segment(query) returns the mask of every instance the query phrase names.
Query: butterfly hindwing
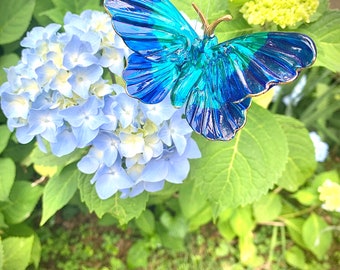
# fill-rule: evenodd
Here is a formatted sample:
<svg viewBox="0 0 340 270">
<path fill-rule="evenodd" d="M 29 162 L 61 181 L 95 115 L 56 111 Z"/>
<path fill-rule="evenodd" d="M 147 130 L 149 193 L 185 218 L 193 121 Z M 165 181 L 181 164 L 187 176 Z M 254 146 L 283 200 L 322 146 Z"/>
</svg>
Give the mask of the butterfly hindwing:
<svg viewBox="0 0 340 270">
<path fill-rule="evenodd" d="M 127 91 L 129 95 L 140 100 L 145 103 L 150 104 L 160 103 L 168 94 L 174 86 L 177 80 L 179 72 L 178 68 L 174 62 L 153 62 L 136 53 L 129 55 L 127 68 L 124 70 L 123 75 L 127 85 Z"/>
</svg>

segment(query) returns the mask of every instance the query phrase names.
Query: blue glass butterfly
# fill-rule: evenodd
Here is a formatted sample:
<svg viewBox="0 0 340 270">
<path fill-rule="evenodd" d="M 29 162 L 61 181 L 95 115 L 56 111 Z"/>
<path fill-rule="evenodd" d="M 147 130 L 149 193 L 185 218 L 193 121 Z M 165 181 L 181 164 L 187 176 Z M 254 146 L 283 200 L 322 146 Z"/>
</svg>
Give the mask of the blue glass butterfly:
<svg viewBox="0 0 340 270">
<path fill-rule="evenodd" d="M 186 106 L 185 112 L 187 121 L 194 130 L 210 140 L 229 140 L 233 138 L 238 130 L 244 126 L 246 119 L 246 112 L 250 105 L 252 96 L 262 94 L 277 84 L 289 82 L 295 79 L 301 69 L 309 66 L 316 60 L 316 49 L 314 43 L 308 36 L 297 33 L 273 32 L 263 32 L 242 36 L 219 44 L 213 33 L 216 26 L 222 21 L 231 20 L 230 16 L 225 16 L 210 25 L 204 17 L 201 11 L 193 4 L 203 23 L 205 32 L 202 40 L 169 0 L 105 0 L 104 5 L 112 17 L 114 29 L 122 38 L 126 44 L 134 53 L 130 55 L 127 67 L 123 74 L 129 95 L 140 100 L 145 103 L 152 104 L 160 102 L 170 93 L 172 104 L 177 107 Z"/>
</svg>

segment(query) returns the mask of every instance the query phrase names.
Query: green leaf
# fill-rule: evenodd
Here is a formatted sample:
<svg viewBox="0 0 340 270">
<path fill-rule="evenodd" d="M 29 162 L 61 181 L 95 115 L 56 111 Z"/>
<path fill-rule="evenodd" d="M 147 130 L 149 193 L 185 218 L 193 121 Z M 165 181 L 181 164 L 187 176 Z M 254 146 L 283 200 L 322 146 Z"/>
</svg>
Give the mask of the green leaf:
<svg viewBox="0 0 340 270">
<path fill-rule="evenodd" d="M 323 219 L 314 213 L 312 213 L 303 225 L 302 232 L 303 239 L 305 243 L 308 248 L 320 261 L 324 256 L 330 247 L 332 242 L 332 237 L 331 232 L 327 229 L 328 225 Z"/>
<path fill-rule="evenodd" d="M 285 258 L 288 264 L 298 269 L 305 269 L 306 267 L 306 259 L 304 253 L 299 247 L 295 246 L 294 246 L 285 252 Z"/>
<path fill-rule="evenodd" d="M 195 181 L 203 196 L 220 207 L 219 211 L 229 207 L 235 207 L 253 202 L 267 192 L 279 179 L 287 161 L 288 150 L 286 136 L 272 114 L 266 110 L 254 104 L 249 112 L 248 119 L 245 127 L 237 134 L 233 140 L 226 142 L 208 141 L 202 137 L 196 138 L 202 154 L 202 158 L 191 161 L 191 172 L 190 177 Z"/>
<path fill-rule="evenodd" d="M 190 181 L 190 179 L 189 179 L 183 183 L 180 188 L 179 195 L 178 199 L 181 210 L 185 218 L 189 219 L 193 217 L 202 211 L 207 205 L 208 204 L 206 200 L 197 188 L 194 181 Z"/>
<path fill-rule="evenodd" d="M 151 235 L 154 233 L 155 229 L 155 218 L 153 214 L 150 210 L 146 210 L 135 220 L 136 224 L 140 230 L 149 235 Z"/>
<path fill-rule="evenodd" d="M 78 181 L 78 185 L 82 201 L 86 204 L 90 212 L 95 212 L 100 219 L 104 214 L 109 214 L 117 218 L 120 224 L 126 224 L 132 219 L 140 216 L 141 213 L 145 210 L 149 195 L 145 192 L 136 197 L 132 198 L 127 198 L 123 199 L 119 197 L 119 193 L 106 200 L 101 200 L 96 193 L 95 186 L 90 183 L 92 176 L 90 175 L 80 174 Z"/>
<path fill-rule="evenodd" d="M 305 183 L 306 179 L 312 176 L 314 172 L 317 165 L 315 159 L 314 147 L 312 142 L 310 138 L 308 130 L 304 127 L 303 123 L 293 118 L 285 116 L 279 115 L 275 115 L 278 122 L 281 125 L 282 129 L 286 135 L 288 143 L 289 155 L 288 162 L 284 171 L 280 179 L 279 180 L 278 185 L 282 187 L 291 192 L 296 191 L 301 185 Z"/>
<path fill-rule="evenodd" d="M 3 270 L 4 252 L 3 245 L 3 242 L 1 238 L 0 239 L 0 270 Z"/>
<path fill-rule="evenodd" d="M 60 168 L 62 168 L 66 166 L 67 165 L 79 160 L 83 156 L 86 151 L 87 150 L 82 149 L 78 149 L 69 154 L 62 157 L 58 157 L 56 156 L 51 153 L 44 153 L 36 146 L 29 156 L 30 164 L 26 164 L 29 165 L 31 164 L 44 166 L 48 167 L 52 167 L 56 166 Z"/>
<path fill-rule="evenodd" d="M 31 261 L 35 267 L 35 269 L 38 269 L 40 261 L 41 255 L 41 245 L 39 237 L 35 232 L 34 235 L 34 239 L 32 249 L 30 262 Z"/>
<path fill-rule="evenodd" d="M 29 237 L 8 237 L 2 241 L 4 253 L 3 269 L 9 269 L 22 270 L 26 269 L 30 261 L 31 253 L 34 239 L 34 235 Z"/>
<path fill-rule="evenodd" d="M 0 1 L 0 8 L 1 12 L 0 23 L 0 44 L 7 44 L 19 39 L 24 34 L 28 27 L 32 17 L 35 4 L 35 0 L 16 0 L 14 1 Z"/>
<path fill-rule="evenodd" d="M 146 242 L 142 240 L 139 240 L 131 246 L 128 252 L 127 257 L 127 263 L 129 268 L 147 267 L 148 263 L 148 261 L 147 260 L 150 254 L 150 251 Z"/>
<path fill-rule="evenodd" d="M 0 201 L 7 201 L 12 187 L 14 182 L 16 169 L 14 163 L 11 159 L 7 158 L 0 158 Z"/>
<path fill-rule="evenodd" d="M 179 215 L 174 216 L 174 217 L 168 212 L 163 212 L 160 218 L 161 223 L 165 226 L 164 227 L 168 229 L 168 234 L 173 237 L 176 238 L 180 238 L 184 239 L 188 230 L 186 220 L 183 216 Z"/>
<path fill-rule="evenodd" d="M 340 62 L 337 60 L 340 59 L 340 27 L 339 29 L 340 21 L 340 12 L 333 10 L 325 13 L 320 19 L 313 23 L 304 26 L 299 28 L 299 32 L 300 31 L 308 35 L 313 39 L 316 44 L 317 49 L 318 53 L 317 59 L 314 65 L 317 66 L 323 66 L 335 72 L 340 72 Z"/>
<path fill-rule="evenodd" d="M 7 75 L 4 69 L 4 68 L 8 68 L 11 66 L 16 65 L 19 60 L 19 59 L 18 55 L 14 53 L 9 53 L 11 54 L 7 54 L 0 57 L 0 85 L 7 81 Z"/>
<path fill-rule="evenodd" d="M 189 224 L 189 230 L 191 231 L 195 231 L 205 224 L 206 224 L 211 221 L 213 216 L 211 207 L 208 205 L 206 205 L 202 210 L 195 215 L 193 216 L 188 220 Z"/>
<path fill-rule="evenodd" d="M 53 215 L 60 209 L 68 203 L 75 193 L 77 189 L 77 181 L 79 177 L 80 173 L 75 164 L 71 164 L 64 168 L 60 174 L 49 179 L 45 187 L 42 200 L 43 206 L 42 217 L 40 225 L 42 225 Z"/>
<path fill-rule="evenodd" d="M 9 142 L 6 148 L 3 152 L 3 156 L 5 156 L 11 158 L 12 160 L 21 164 L 28 167 L 30 164 L 25 163 L 26 159 L 32 151 L 34 147 L 34 143 L 32 140 L 30 143 L 26 144 L 20 144 L 14 141 L 14 138 L 9 141 Z"/>
<path fill-rule="evenodd" d="M 309 187 L 300 190 L 294 194 L 293 195 L 292 197 L 298 200 L 302 205 L 309 206 L 313 205 L 318 204 L 320 203 L 319 196 L 319 192 L 318 194 L 317 190 L 314 190 L 310 187 Z"/>
<path fill-rule="evenodd" d="M 5 218 L 2 212 L 0 212 L 0 229 L 7 229 L 8 227 L 7 223 L 5 222 Z"/>
<path fill-rule="evenodd" d="M 40 16 L 46 16 L 55 22 L 61 24 L 63 23 L 63 19 L 66 13 L 67 12 L 71 12 L 76 14 L 80 14 L 82 11 L 87 10 L 102 10 L 103 12 L 103 7 L 99 4 L 99 0 L 71 0 L 73 1 L 65 0 L 51 0 L 53 3 L 55 7 L 53 8 L 40 13 Z"/>
<path fill-rule="evenodd" d="M 34 16 L 34 18 L 38 23 L 39 25 L 44 26 L 52 22 L 47 16 L 42 14 L 45 11 L 54 8 L 54 6 L 51 0 L 36 0 L 36 3 L 33 16 Z"/>
<path fill-rule="evenodd" d="M 302 247 L 306 249 L 307 249 L 307 247 L 302 237 L 302 228 L 305 221 L 303 218 L 295 218 L 291 219 L 285 219 L 284 221 L 288 229 L 288 232 L 293 241 Z"/>
<path fill-rule="evenodd" d="M 230 225 L 232 229 L 236 234 L 236 235 L 240 237 L 246 235 L 253 230 L 256 224 L 255 223 L 252 217 L 252 212 L 250 206 L 245 207 L 236 209 L 230 219 Z"/>
<path fill-rule="evenodd" d="M 259 200 L 253 203 L 253 208 L 254 216 L 257 222 L 263 222 L 275 220 L 280 214 L 282 209 L 282 205 L 281 201 L 280 196 L 274 193 L 270 193 L 270 194 L 265 195 Z"/>
<path fill-rule="evenodd" d="M 238 8 L 232 7 L 232 10 L 229 1 L 201 1 L 195 3 L 203 13 L 210 23 L 228 14 L 232 15 L 233 19 L 230 21 L 219 24 L 215 32 L 220 41 L 224 41 L 253 31 L 253 29 L 246 21 L 240 13 Z M 176 6 L 178 10 L 182 11 L 189 16 L 191 20 L 195 20 L 201 22 L 200 18 L 192 6 L 193 1 L 189 0 L 173 0 L 172 3 Z"/>
<path fill-rule="evenodd" d="M 7 127 L 6 125 L 0 125 L 0 139 L 1 137 L 0 144 L 0 153 L 2 153 L 2 152 L 6 147 L 8 143 L 11 133 Z"/>
<path fill-rule="evenodd" d="M 232 241 L 236 235 L 232 228 L 230 224 L 230 217 L 232 216 L 233 212 L 233 210 L 231 209 L 226 209 L 222 215 L 220 215 L 220 216 L 217 223 L 218 230 L 221 235 L 228 241 Z"/>
<path fill-rule="evenodd" d="M 263 265 L 263 258 L 257 255 L 257 249 L 254 243 L 253 234 L 252 232 L 248 232 L 248 233 L 241 236 L 239 238 L 240 259 L 242 263 L 243 264 L 249 266 L 253 269 L 254 268 L 258 268 L 262 263 Z"/>
<path fill-rule="evenodd" d="M 7 223 L 12 224 L 20 223 L 29 217 L 36 205 L 42 193 L 43 188 L 39 186 L 32 186 L 32 183 L 27 181 L 15 181 L 9 196 L 10 204 L 4 208 L 3 212 L 5 216 Z"/>
<path fill-rule="evenodd" d="M 210 21 L 213 21 L 227 14 L 227 9 L 228 5 L 227 1 L 201 1 L 199 2 L 195 2 L 195 3 L 203 13 L 206 18 L 209 18 Z M 189 19 L 195 19 L 199 21 L 200 21 L 198 15 L 192 6 L 193 1 L 189 0 L 172 0 L 171 2 L 175 5 L 178 10 L 183 12 L 191 18 Z"/>
</svg>

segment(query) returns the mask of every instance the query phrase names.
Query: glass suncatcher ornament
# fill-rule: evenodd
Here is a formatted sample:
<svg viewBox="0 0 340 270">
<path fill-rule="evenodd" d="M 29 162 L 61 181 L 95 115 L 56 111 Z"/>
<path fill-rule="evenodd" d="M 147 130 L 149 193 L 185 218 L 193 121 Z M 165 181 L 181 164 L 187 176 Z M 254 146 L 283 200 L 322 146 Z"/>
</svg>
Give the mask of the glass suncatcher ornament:
<svg viewBox="0 0 340 270">
<path fill-rule="evenodd" d="M 213 31 L 220 22 L 231 20 L 231 16 L 227 15 L 210 24 L 195 4 L 193 6 L 199 15 L 204 27 L 204 35 L 202 40 L 169 0 L 105 0 L 104 5 L 112 17 L 114 29 L 122 38 L 128 47 L 133 51 L 128 60 L 128 64 L 123 74 L 129 95 L 145 103 L 152 104 L 160 102 L 170 93 L 173 106 L 177 107 L 186 106 L 185 114 L 188 122 L 195 131 L 212 140 L 229 140 L 233 138 L 238 130 L 244 126 L 246 119 L 246 112 L 251 103 L 251 97 L 263 94 L 275 85 L 292 81 L 297 77 L 300 70 L 313 64 L 316 58 L 316 48 L 314 42 L 307 36 L 299 33 L 275 32 L 262 32 L 241 36 L 219 44 Z"/>
</svg>

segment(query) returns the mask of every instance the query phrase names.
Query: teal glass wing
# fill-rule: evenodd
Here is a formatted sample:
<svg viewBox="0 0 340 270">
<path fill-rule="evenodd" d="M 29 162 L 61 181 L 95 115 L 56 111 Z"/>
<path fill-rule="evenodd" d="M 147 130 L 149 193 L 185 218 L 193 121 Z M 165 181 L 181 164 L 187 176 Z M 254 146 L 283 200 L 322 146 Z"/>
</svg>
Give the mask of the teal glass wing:
<svg viewBox="0 0 340 270">
<path fill-rule="evenodd" d="M 171 96 L 174 104 L 178 106 L 186 102 L 186 117 L 191 127 L 196 131 L 209 139 L 216 140 L 228 140 L 232 139 L 245 122 L 246 111 L 250 105 L 251 97 L 263 94 L 275 85 L 292 81 L 297 77 L 301 69 L 308 67 L 316 60 L 316 49 L 314 43 L 308 36 L 297 33 L 273 32 L 263 32 L 239 37 L 220 44 L 215 40 L 210 48 L 206 45 L 204 49 L 204 56 L 199 64 L 201 69 L 193 68 L 193 61 L 183 66 L 179 81 L 183 81 L 182 77 L 187 78 L 189 74 L 195 74 L 193 70 L 199 70 L 195 77 L 191 75 L 189 92 L 187 86 L 181 87 L 184 83 L 176 84 Z"/>
<path fill-rule="evenodd" d="M 177 107 L 186 106 L 186 118 L 191 127 L 206 138 L 214 140 L 230 140 L 245 123 L 246 119 L 246 112 L 251 103 L 251 97 L 262 94 L 269 90 L 272 86 L 294 80 L 302 69 L 310 66 L 316 60 L 316 49 L 312 40 L 307 36 L 299 33 L 269 32 L 257 33 L 240 37 L 218 44 L 216 36 L 205 36 L 201 39 L 172 4 L 169 0 L 105 0 L 104 4 L 111 16 L 115 30 L 122 38 L 128 47 L 133 51 L 128 60 L 128 64 L 123 76 L 127 84 L 127 90 L 130 95 L 148 104 L 161 102 L 170 92 L 172 104 Z"/>
</svg>

